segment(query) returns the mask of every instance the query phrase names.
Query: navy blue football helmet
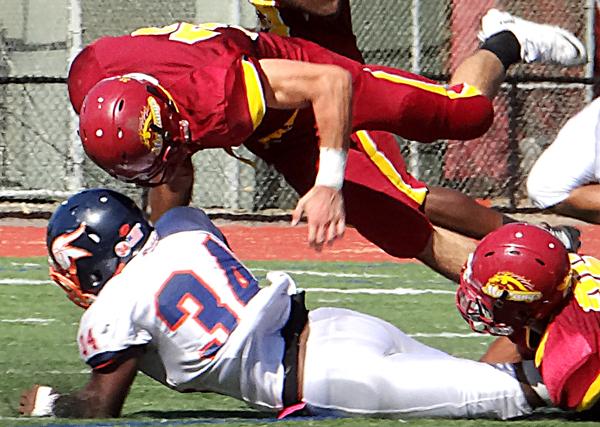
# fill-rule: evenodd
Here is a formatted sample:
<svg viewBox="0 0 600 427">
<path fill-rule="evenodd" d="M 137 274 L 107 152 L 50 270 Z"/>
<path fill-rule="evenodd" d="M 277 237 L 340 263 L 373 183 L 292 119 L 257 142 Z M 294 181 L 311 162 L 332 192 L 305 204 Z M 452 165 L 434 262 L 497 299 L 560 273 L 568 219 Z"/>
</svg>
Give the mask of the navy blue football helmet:
<svg viewBox="0 0 600 427">
<path fill-rule="evenodd" d="M 120 272 L 127 263 L 134 257 L 147 241 L 153 229 L 141 210 L 131 199 L 120 193 L 106 189 L 92 189 L 79 192 L 62 203 L 50 218 L 47 229 L 47 247 L 49 255 L 50 276 L 67 294 L 74 303 L 86 309 L 94 301 L 95 297 L 109 279 Z"/>
</svg>

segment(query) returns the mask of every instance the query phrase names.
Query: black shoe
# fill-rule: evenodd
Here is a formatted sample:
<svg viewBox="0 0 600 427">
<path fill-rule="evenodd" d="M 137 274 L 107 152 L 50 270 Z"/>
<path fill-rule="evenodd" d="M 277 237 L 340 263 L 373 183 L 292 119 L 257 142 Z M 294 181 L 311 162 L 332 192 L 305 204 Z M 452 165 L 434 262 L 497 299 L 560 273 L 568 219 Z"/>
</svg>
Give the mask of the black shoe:
<svg viewBox="0 0 600 427">
<path fill-rule="evenodd" d="M 540 224 L 543 228 L 549 232 L 562 242 L 568 251 L 576 253 L 579 249 L 581 245 L 580 237 L 581 233 L 579 229 L 573 226 L 568 225 L 564 225 L 552 226 L 544 222 Z"/>
</svg>

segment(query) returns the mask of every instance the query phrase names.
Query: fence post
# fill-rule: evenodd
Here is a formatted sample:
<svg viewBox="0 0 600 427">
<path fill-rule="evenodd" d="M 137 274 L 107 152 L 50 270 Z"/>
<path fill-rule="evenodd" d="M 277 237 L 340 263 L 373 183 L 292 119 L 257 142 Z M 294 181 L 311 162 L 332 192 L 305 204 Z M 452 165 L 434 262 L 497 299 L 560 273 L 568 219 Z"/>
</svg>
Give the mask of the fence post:
<svg viewBox="0 0 600 427">
<path fill-rule="evenodd" d="M 596 67 L 596 20 L 597 8 L 600 8 L 600 0 L 587 0 L 587 8 L 586 37 L 586 47 L 588 54 L 588 61 L 585 70 L 585 77 L 591 79 L 594 77 L 594 71 Z M 590 103 L 594 99 L 595 83 L 587 86 L 586 93 L 586 103 Z"/>
<path fill-rule="evenodd" d="M 70 113 L 69 128 L 70 141 L 69 152 L 72 168 L 70 176 L 67 179 L 67 189 L 70 191 L 76 191 L 84 187 L 84 182 L 83 170 L 84 154 L 83 148 L 78 135 L 78 116 L 68 102 L 68 108 Z M 70 8 L 69 31 L 70 40 L 68 67 L 79 52 L 83 48 L 82 33 L 82 14 L 80 0 L 70 0 Z"/>
<path fill-rule="evenodd" d="M 509 124 L 507 132 L 508 142 L 508 159 L 507 163 L 508 175 L 507 190 L 508 188 L 509 208 L 512 210 L 517 209 L 518 201 L 516 196 L 521 178 L 520 157 L 519 143 L 517 135 L 518 118 L 520 115 L 521 103 L 518 99 L 518 85 L 516 81 L 511 81 L 507 95 L 508 101 L 508 120 Z"/>
<path fill-rule="evenodd" d="M 415 74 L 420 74 L 421 70 L 421 66 L 420 62 L 421 58 L 421 47 L 420 24 L 420 0 L 412 0 L 411 13 L 412 42 L 411 49 L 411 71 Z M 409 160 L 409 170 L 412 175 L 420 179 L 420 158 L 419 143 L 412 141 L 409 144 L 409 151 L 410 155 Z"/>
</svg>

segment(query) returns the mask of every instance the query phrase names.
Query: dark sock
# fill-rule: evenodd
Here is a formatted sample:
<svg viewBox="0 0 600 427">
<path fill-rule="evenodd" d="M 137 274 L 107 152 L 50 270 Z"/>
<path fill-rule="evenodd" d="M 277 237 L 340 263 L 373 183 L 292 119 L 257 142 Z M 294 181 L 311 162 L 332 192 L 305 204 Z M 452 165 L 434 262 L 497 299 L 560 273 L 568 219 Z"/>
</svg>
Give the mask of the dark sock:
<svg viewBox="0 0 600 427">
<path fill-rule="evenodd" d="M 509 31 L 502 31 L 490 37 L 482 44 L 481 48 L 489 51 L 496 55 L 502 63 L 506 71 L 510 65 L 521 61 L 521 57 L 520 53 L 521 49 L 520 43 L 513 33 Z"/>
</svg>

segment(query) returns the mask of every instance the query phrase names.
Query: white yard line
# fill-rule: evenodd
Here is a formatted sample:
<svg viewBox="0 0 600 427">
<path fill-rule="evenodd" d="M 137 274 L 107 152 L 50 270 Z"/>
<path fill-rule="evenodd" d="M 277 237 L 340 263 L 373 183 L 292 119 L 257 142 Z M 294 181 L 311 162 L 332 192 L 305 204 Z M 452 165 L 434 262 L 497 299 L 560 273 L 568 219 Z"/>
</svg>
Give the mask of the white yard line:
<svg viewBox="0 0 600 427">
<path fill-rule="evenodd" d="M 48 323 L 53 322 L 57 319 L 34 318 L 19 318 L 15 319 L 0 319 L 0 323 L 13 323 L 34 324 L 50 324 Z"/>
<path fill-rule="evenodd" d="M 22 279 L 0 279 L 0 285 L 45 285 L 52 284 L 53 282 L 49 280 L 44 280 Z"/>
<path fill-rule="evenodd" d="M 486 335 L 473 332 L 469 333 L 463 333 L 443 332 L 438 333 L 419 333 L 409 334 L 409 336 L 416 338 L 489 338 Z"/>
<path fill-rule="evenodd" d="M 356 294 L 379 295 L 411 295 L 434 294 L 454 294 L 455 292 L 447 290 L 427 289 L 399 288 L 392 289 L 370 288 L 344 289 L 334 288 L 301 288 L 308 292 L 338 293 L 345 294 Z"/>
<path fill-rule="evenodd" d="M 66 371 L 58 370 L 35 370 L 36 374 L 49 375 L 80 375 L 89 374 L 91 371 L 91 369 L 83 369 L 79 370 Z M 9 369 L 4 372 L 4 374 L 19 375 L 24 375 L 31 374 L 32 370 L 14 369 Z"/>
<path fill-rule="evenodd" d="M 394 275 L 379 274 L 359 273 L 344 273 L 322 272 L 316 271 L 294 270 L 290 270 L 286 269 L 284 271 L 292 275 L 307 275 L 325 277 L 335 277 L 358 278 L 394 278 Z M 269 269 L 255 268 L 251 271 L 259 271 L 264 272 L 273 271 Z"/>
<path fill-rule="evenodd" d="M 14 262 L 9 263 L 13 266 L 32 267 L 42 267 L 42 264 L 34 263 L 28 263 Z"/>
</svg>

